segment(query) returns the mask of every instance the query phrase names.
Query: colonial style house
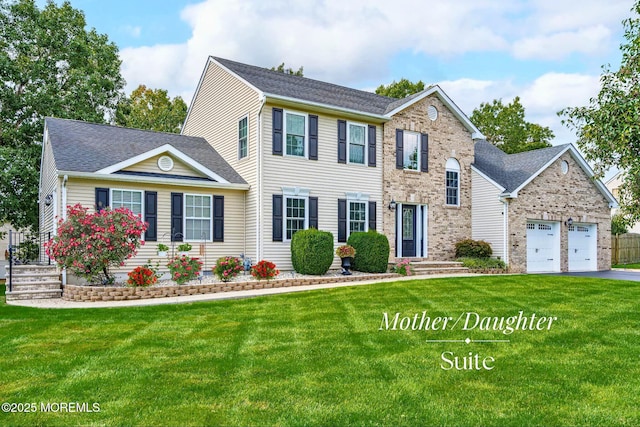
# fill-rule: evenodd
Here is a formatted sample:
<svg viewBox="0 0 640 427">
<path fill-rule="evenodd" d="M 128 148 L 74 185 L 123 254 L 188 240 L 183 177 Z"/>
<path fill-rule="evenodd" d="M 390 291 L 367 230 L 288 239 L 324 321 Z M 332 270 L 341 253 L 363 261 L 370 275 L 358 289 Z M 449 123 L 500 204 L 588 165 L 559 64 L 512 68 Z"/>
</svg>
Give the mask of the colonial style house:
<svg viewBox="0 0 640 427">
<path fill-rule="evenodd" d="M 565 271 L 569 269 L 609 269 L 610 246 L 609 207 L 616 202 L 571 144 L 509 156 L 492 146 L 437 84 L 401 100 L 214 57 L 207 60 L 183 127 L 183 136 L 54 119 L 46 119 L 40 198 L 50 196 L 51 204 L 41 204 L 41 229 L 55 229 L 54 215 L 64 215 L 61 207 L 79 202 L 88 206 L 133 206 L 151 225 L 146 241 L 192 241 L 212 264 L 217 256 L 246 254 L 249 258 L 271 260 L 284 270 L 291 269 L 290 242 L 295 231 L 312 227 L 333 232 L 336 245 L 346 242 L 351 232 L 375 230 L 388 236 L 392 258 L 409 258 L 441 261 L 454 259 L 454 242 L 468 237 L 490 241 L 496 255 L 506 260 L 515 271 Z M 588 229 L 588 262 L 576 263 L 570 256 L 577 233 Z M 144 260 L 153 254 L 149 242 L 137 258 Z"/>
</svg>

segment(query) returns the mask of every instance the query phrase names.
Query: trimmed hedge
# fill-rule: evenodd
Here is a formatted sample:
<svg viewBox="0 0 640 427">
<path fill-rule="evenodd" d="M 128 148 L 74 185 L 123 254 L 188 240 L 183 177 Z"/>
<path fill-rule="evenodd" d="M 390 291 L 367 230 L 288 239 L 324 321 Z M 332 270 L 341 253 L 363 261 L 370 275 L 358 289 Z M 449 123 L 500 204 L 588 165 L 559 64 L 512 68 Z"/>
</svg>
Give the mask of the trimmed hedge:
<svg viewBox="0 0 640 427">
<path fill-rule="evenodd" d="M 456 258 L 462 258 L 466 257 L 473 258 L 487 258 L 491 257 L 492 253 L 492 249 L 489 243 L 482 241 L 478 241 L 470 239 L 465 239 L 459 241 L 455 243 L 455 247 L 456 251 L 455 254 Z"/>
<path fill-rule="evenodd" d="M 347 243 L 356 249 L 356 253 L 352 267 L 353 270 L 357 271 L 375 273 L 383 273 L 388 271 L 389 256 L 390 248 L 388 240 L 386 236 L 373 230 L 366 232 L 355 232 L 350 235 Z"/>
<path fill-rule="evenodd" d="M 297 231 L 293 236 L 291 242 L 291 257 L 294 270 L 300 274 L 319 275 L 323 275 L 329 270 L 334 258 L 334 253 L 333 248 L 334 242 L 333 233 L 325 231 L 320 231 L 314 228 Z"/>
</svg>

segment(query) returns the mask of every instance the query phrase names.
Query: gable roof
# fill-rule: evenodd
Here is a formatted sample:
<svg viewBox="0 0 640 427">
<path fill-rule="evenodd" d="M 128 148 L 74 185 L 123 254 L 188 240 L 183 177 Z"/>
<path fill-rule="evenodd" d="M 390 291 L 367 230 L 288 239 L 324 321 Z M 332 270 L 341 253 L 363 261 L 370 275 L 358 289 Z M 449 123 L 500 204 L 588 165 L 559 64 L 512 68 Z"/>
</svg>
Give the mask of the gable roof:
<svg viewBox="0 0 640 427">
<path fill-rule="evenodd" d="M 439 86 L 434 85 L 420 92 L 401 99 L 383 96 L 370 92 L 355 89 L 321 81 L 271 70 L 226 59 L 212 56 L 208 58 L 237 77 L 255 90 L 268 98 L 279 100 L 299 102 L 320 107 L 324 107 L 367 115 L 386 121 L 390 119 L 393 115 L 428 96 L 435 94 L 445 104 L 472 134 L 474 139 L 484 138 L 480 131 L 474 126 L 468 118 L 443 91 Z M 202 81 L 198 85 L 197 93 Z"/>
<path fill-rule="evenodd" d="M 212 181 L 234 184 L 247 184 L 244 180 L 210 145 L 204 138 L 185 136 L 176 134 L 150 131 L 106 125 L 66 119 L 45 118 L 45 128 L 49 137 L 56 167 L 59 171 L 70 172 L 109 174 L 115 173 L 132 164 L 162 153 L 171 153 L 208 177 Z"/>
<path fill-rule="evenodd" d="M 565 144 L 513 154 L 507 154 L 486 140 L 482 140 L 475 143 L 475 158 L 472 166 L 495 183 L 504 188 L 503 197 L 517 197 L 519 191 L 559 158 L 562 154 L 569 152 L 589 178 L 594 178 L 594 172 L 577 150 L 572 144 Z M 617 204 L 616 200 L 600 180 L 593 180 L 596 186 L 609 202 L 612 207 Z"/>
</svg>

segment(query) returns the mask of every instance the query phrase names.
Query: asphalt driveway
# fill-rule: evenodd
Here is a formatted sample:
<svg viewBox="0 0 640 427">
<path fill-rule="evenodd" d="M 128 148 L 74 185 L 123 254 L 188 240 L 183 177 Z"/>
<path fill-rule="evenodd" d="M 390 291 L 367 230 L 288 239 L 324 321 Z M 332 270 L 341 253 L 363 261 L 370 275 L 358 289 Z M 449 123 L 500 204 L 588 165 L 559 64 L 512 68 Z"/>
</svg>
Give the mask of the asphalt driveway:
<svg viewBox="0 0 640 427">
<path fill-rule="evenodd" d="M 640 270 L 627 270 L 613 269 L 608 271 L 582 272 L 551 273 L 550 275 L 571 276 L 588 277 L 593 278 L 610 279 L 617 280 L 640 281 Z"/>
</svg>

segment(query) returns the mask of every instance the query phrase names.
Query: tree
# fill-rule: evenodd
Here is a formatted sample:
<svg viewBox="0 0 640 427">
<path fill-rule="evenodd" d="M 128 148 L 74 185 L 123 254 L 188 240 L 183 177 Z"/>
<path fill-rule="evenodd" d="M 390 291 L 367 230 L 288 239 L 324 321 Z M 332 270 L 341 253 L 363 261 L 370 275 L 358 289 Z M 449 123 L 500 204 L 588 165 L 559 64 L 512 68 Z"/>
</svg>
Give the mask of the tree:
<svg viewBox="0 0 640 427">
<path fill-rule="evenodd" d="M 619 213 L 617 213 L 611 217 L 611 233 L 615 235 L 616 234 L 624 234 L 628 233 L 628 230 L 623 215 Z"/>
<path fill-rule="evenodd" d="M 563 118 L 562 122 L 577 133 L 577 145 L 593 165 L 596 176 L 601 178 L 610 167 L 616 167 L 623 171 L 619 197 L 621 212 L 628 226 L 640 221 L 640 35 L 640 0 L 631 8 L 633 16 L 623 21 L 625 41 L 621 45 L 622 58 L 620 68 L 614 72 L 609 65 L 602 66 L 601 86 L 597 97 L 591 98 L 588 106 L 566 108 L 558 113 Z"/>
<path fill-rule="evenodd" d="M 400 81 L 396 82 L 395 80 L 387 86 L 381 84 L 374 92 L 379 95 L 400 99 L 419 92 L 425 89 L 425 85 L 420 79 L 418 82 L 414 83 L 403 77 Z"/>
<path fill-rule="evenodd" d="M 82 12 L 71 7 L 67 0 L 59 7 L 51 0 L 40 10 L 33 0 L 18 0 L 10 3 L 6 0 L 0 0 L 0 158 L 2 162 L 0 169 L 0 222 L 8 222 L 19 228 L 37 228 L 38 210 L 37 206 L 40 158 L 44 117 L 49 116 L 105 123 L 105 117 L 116 107 L 124 82 L 120 74 L 120 61 L 117 47 L 103 35 L 96 34 L 95 29 L 85 30 L 86 22 Z"/>
<path fill-rule="evenodd" d="M 274 67 L 273 66 L 270 70 L 279 72 L 292 75 L 303 77 L 304 76 L 303 71 L 303 67 L 301 66 L 297 71 L 293 71 L 293 69 L 291 68 L 285 68 L 285 64 L 284 62 L 279 65 L 280 66 Z"/>
<path fill-rule="evenodd" d="M 116 124 L 122 126 L 164 132 L 179 133 L 187 114 L 187 105 L 179 95 L 171 100 L 168 95 L 166 90 L 160 89 L 152 89 L 148 88 L 144 85 L 140 85 L 131 93 L 130 97 L 124 98 L 119 102 L 116 110 L 115 119 Z"/>
<path fill-rule="evenodd" d="M 551 146 L 550 142 L 554 137 L 553 131 L 549 128 L 525 120 L 525 110 L 521 103 L 519 97 L 515 97 L 511 104 L 503 105 L 502 100 L 495 100 L 491 103 L 483 103 L 472 112 L 470 119 L 485 136 L 487 140 L 505 152 L 510 154 L 542 148 Z"/>
</svg>

